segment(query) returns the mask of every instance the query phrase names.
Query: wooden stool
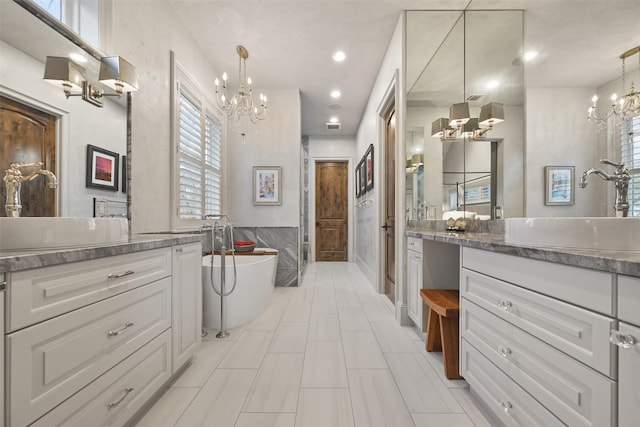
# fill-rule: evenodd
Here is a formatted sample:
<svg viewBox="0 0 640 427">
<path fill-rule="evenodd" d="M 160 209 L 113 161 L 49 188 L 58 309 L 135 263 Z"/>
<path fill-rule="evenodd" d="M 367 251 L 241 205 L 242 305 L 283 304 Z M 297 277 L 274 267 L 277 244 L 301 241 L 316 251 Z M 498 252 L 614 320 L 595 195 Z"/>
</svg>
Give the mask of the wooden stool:
<svg viewBox="0 0 640 427">
<path fill-rule="evenodd" d="M 427 326 L 426 351 L 430 352 L 435 351 L 442 351 L 443 355 L 444 363 L 445 376 L 450 379 L 462 379 L 459 373 L 459 325 L 458 321 L 459 313 L 459 291 L 455 290 L 427 289 L 421 289 L 420 294 L 424 302 L 429 308 L 427 320 Z"/>
</svg>

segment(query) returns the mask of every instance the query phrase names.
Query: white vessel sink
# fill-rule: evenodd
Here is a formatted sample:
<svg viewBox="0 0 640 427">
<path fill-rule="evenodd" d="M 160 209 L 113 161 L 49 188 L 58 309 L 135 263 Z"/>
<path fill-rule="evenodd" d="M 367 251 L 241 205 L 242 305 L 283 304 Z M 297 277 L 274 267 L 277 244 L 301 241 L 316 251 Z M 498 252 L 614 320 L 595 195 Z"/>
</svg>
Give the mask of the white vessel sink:
<svg viewBox="0 0 640 427">
<path fill-rule="evenodd" d="M 609 250 L 640 251 L 640 218 L 586 217 L 542 217 L 538 218 L 509 218 L 505 220 L 505 241 L 509 243 L 533 246 Z"/>
<path fill-rule="evenodd" d="M 119 243 L 124 243 L 128 241 L 128 223 L 126 218 L 85 218 L 63 217 L 26 217 L 16 218 L 0 217 L 0 250 L 37 250 L 57 248 L 82 247 Z"/>
</svg>

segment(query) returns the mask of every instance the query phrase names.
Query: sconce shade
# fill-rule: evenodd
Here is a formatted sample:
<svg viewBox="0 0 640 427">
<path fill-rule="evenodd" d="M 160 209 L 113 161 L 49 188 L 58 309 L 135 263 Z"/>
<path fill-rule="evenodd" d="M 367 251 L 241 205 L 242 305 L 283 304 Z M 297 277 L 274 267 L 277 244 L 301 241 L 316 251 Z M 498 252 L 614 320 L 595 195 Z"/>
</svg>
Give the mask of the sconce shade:
<svg viewBox="0 0 640 427">
<path fill-rule="evenodd" d="M 45 66 L 45 70 L 43 79 L 48 81 L 56 85 L 61 85 L 66 91 L 72 88 L 81 90 L 84 82 L 88 79 L 84 68 L 78 65 L 70 59 L 65 57 L 61 57 L 47 56 Z M 64 86 L 71 86 L 66 89 Z"/>
<path fill-rule="evenodd" d="M 449 120 L 446 118 L 439 118 L 432 122 L 432 127 L 431 136 L 434 137 L 443 138 L 445 134 L 445 130 L 448 128 L 449 124 Z"/>
<path fill-rule="evenodd" d="M 138 82 L 135 67 L 127 61 L 119 56 L 108 56 L 101 59 L 99 74 L 99 81 L 104 84 L 120 93 L 123 92 L 130 92 L 138 90 Z"/>
<path fill-rule="evenodd" d="M 449 125 L 453 127 L 458 127 L 466 123 L 470 119 L 469 106 L 470 105 L 466 102 L 462 103 L 458 103 L 451 105 L 450 109 L 449 118 Z"/>
<path fill-rule="evenodd" d="M 504 106 L 502 103 L 492 102 L 481 107 L 479 118 L 479 124 L 492 126 L 494 124 L 504 121 Z"/>
<path fill-rule="evenodd" d="M 418 166 L 423 165 L 423 155 L 421 154 L 415 154 L 413 155 L 412 156 L 412 161 L 411 159 L 412 166 Z"/>
<path fill-rule="evenodd" d="M 478 118 L 471 118 L 468 122 L 463 125 L 462 130 L 462 135 L 463 137 L 472 138 L 474 135 L 474 130 L 479 129 Z"/>
</svg>

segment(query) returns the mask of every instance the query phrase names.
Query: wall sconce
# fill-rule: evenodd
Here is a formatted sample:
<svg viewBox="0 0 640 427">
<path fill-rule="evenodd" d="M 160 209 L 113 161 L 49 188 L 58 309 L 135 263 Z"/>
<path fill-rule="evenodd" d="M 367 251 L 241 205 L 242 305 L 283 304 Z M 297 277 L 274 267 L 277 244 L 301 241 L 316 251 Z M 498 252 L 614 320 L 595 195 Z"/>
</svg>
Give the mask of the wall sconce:
<svg viewBox="0 0 640 427">
<path fill-rule="evenodd" d="M 451 119 L 444 118 L 440 118 L 432 122 L 432 137 L 439 137 L 442 141 L 450 139 L 456 139 L 460 130 L 460 138 L 477 139 L 483 139 L 489 131 L 493 128 L 494 124 L 504 121 L 504 104 L 493 102 L 485 105 L 481 107 L 479 118 L 469 118 L 469 103 L 463 103 L 453 104 L 450 108 L 450 115 Z"/>
<path fill-rule="evenodd" d="M 88 81 L 85 69 L 66 57 L 59 57 L 47 56 L 45 66 L 44 79 L 56 85 L 61 85 L 66 97 L 77 96 L 82 96 L 82 99 L 94 105 L 103 107 L 103 96 L 115 96 L 120 97 L 125 92 L 138 91 L 137 77 L 134 66 L 118 56 L 103 57 L 100 64 L 99 81 L 103 84 L 115 90 L 116 93 L 107 93 Z M 81 89 L 81 93 L 72 93 L 73 90 Z"/>
</svg>

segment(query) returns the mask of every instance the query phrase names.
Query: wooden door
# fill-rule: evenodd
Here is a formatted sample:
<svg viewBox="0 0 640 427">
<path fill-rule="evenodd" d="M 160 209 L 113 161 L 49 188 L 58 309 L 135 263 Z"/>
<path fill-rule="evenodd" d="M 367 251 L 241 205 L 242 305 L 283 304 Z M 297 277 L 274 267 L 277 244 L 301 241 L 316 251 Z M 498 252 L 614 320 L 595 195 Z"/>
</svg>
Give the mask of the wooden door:
<svg viewBox="0 0 640 427">
<path fill-rule="evenodd" d="M 385 215 L 383 228 L 385 232 L 385 243 L 384 247 L 385 257 L 384 271 L 385 283 L 385 294 L 395 305 L 395 277 L 396 273 L 395 256 L 395 109 L 392 109 L 386 118 L 384 171 L 385 177 L 385 194 L 384 207 Z"/>
<path fill-rule="evenodd" d="M 11 163 L 25 163 L 44 162 L 43 167 L 57 175 L 56 166 L 56 117 L 30 107 L 10 99 L 0 96 L 0 172 L 3 176 Z M 56 189 L 50 189 L 44 176 L 39 176 L 32 181 L 24 182 L 21 187 L 21 202 L 22 206 L 21 217 L 39 217 L 56 216 Z M 0 186 L 0 216 L 6 216 L 5 206 L 6 194 L 6 188 L 3 182 Z M 23 174 L 29 174 L 31 170 L 24 169 Z"/>
<path fill-rule="evenodd" d="M 315 234 L 316 244 L 316 261 L 348 261 L 348 162 L 316 162 L 315 171 L 315 194 L 316 230 Z"/>
</svg>

